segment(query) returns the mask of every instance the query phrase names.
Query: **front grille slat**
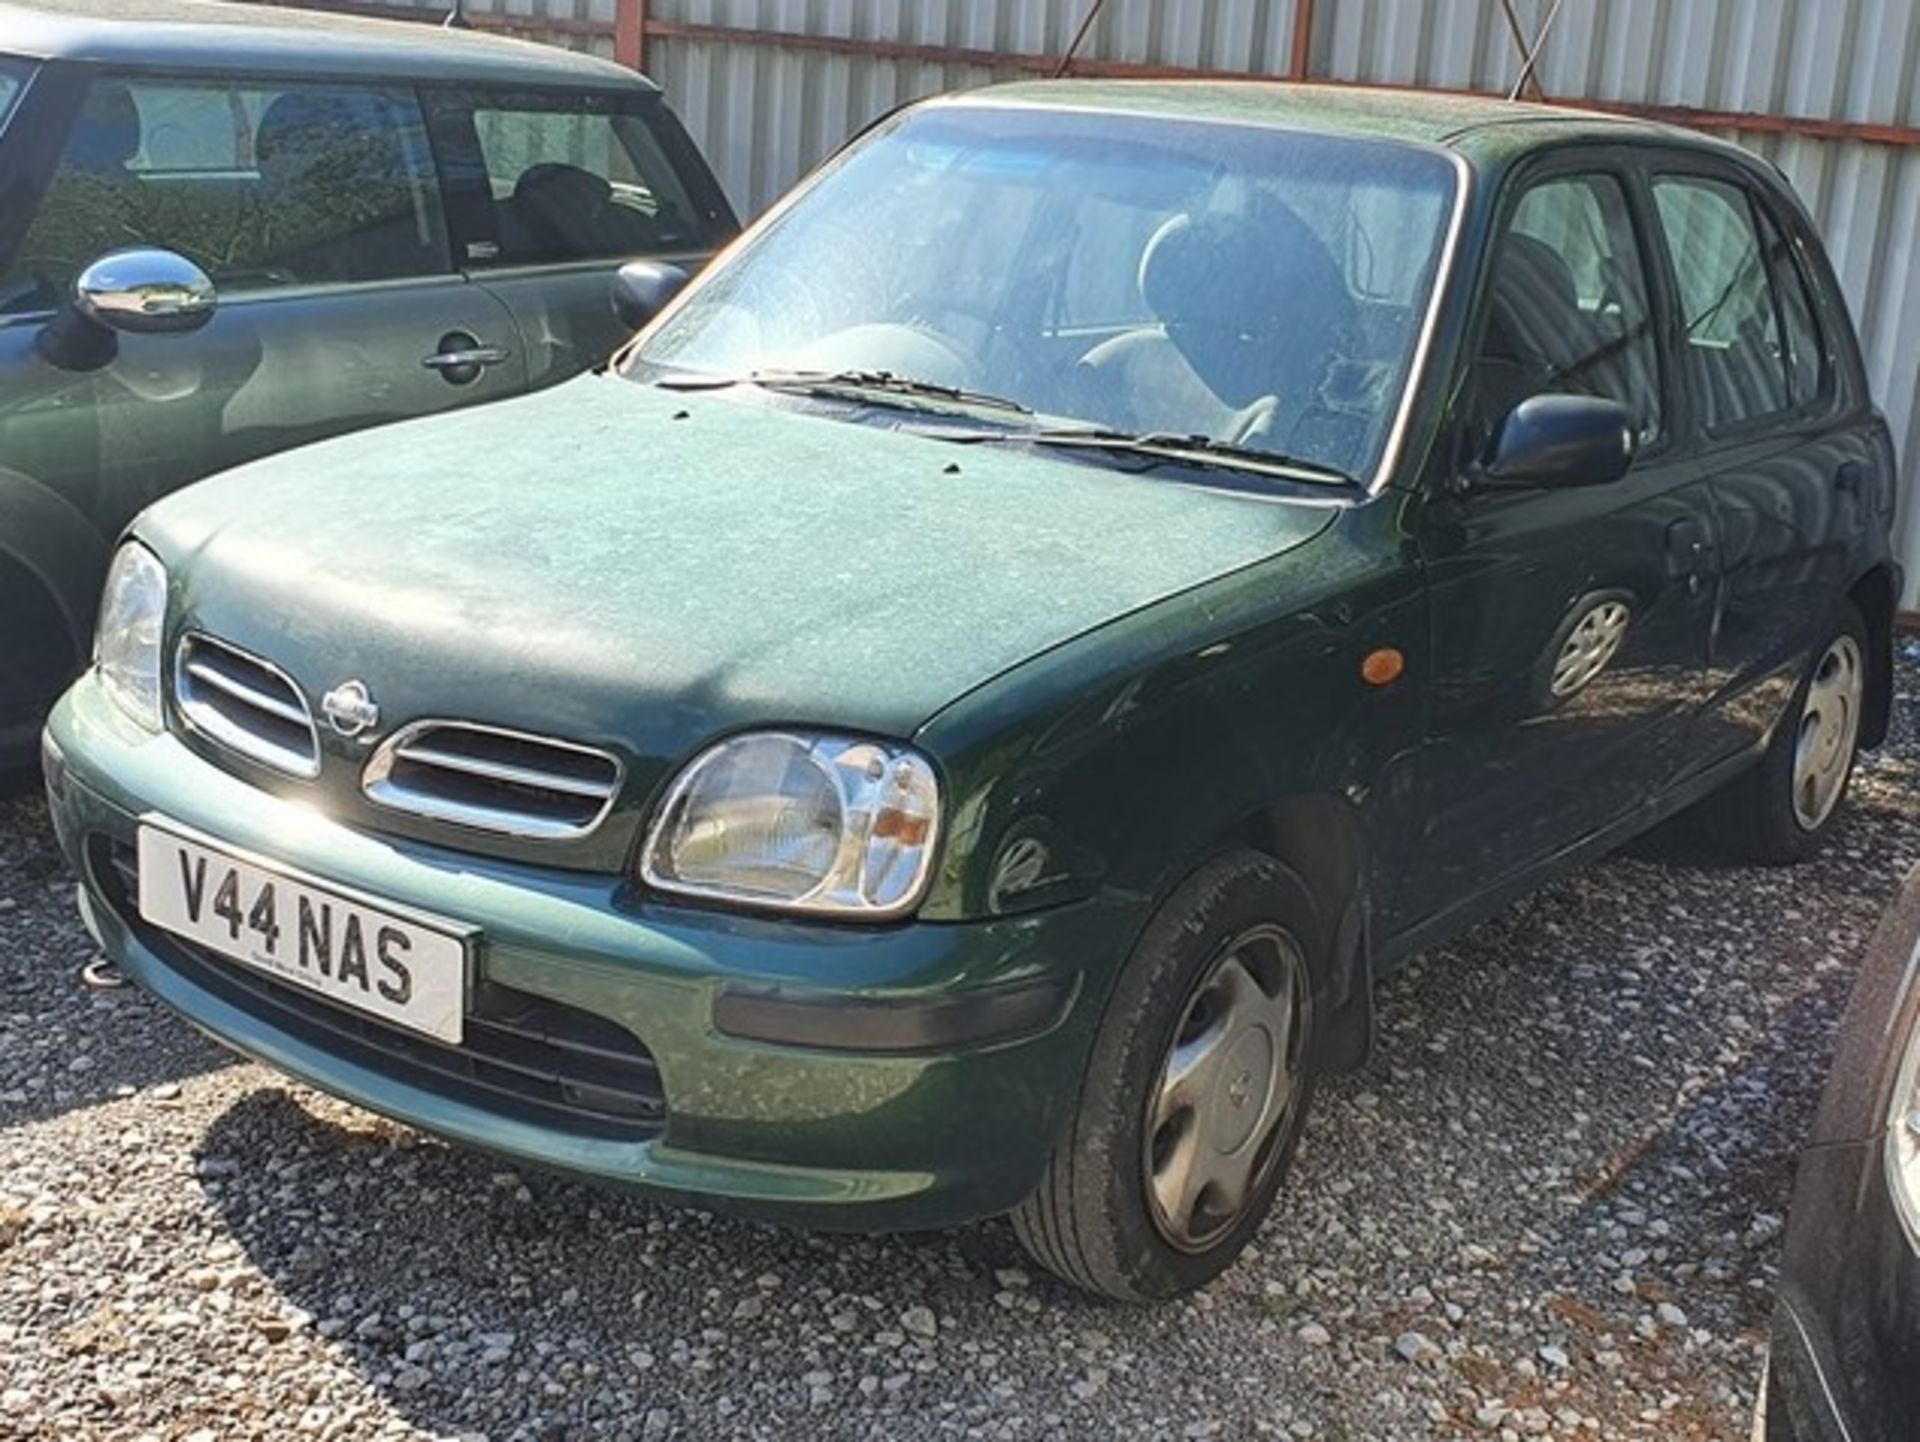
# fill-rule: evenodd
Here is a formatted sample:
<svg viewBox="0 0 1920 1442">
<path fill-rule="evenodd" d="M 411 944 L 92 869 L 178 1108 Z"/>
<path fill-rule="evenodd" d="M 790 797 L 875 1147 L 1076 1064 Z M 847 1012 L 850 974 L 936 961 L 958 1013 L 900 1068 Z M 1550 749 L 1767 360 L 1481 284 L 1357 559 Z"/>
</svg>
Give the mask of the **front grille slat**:
<svg viewBox="0 0 1920 1442">
<path fill-rule="evenodd" d="M 305 726 L 309 719 L 302 708 L 249 684 L 243 679 L 231 675 L 205 659 L 195 659 L 187 664 L 187 673 L 194 680 L 215 687 L 242 704 L 263 711 L 297 726 Z"/>
<path fill-rule="evenodd" d="M 555 773 L 462 755 L 452 751 L 420 745 L 409 745 L 401 752 L 402 759 L 416 766 L 438 768 L 508 785 L 540 789 L 602 801 L 606 794 L 604 785 L 589 781 L 579 781 Z"/>
<path fill-rule="evenodd" d="M 90 869 L 111 906 L 165 964 L 195 985 L 265 1023 L 352 1063 L 400 1082 L 557 1130 L 596 1138 L 635 1141 L 656 1137 L 664 1126 L 665 1102 L 657 1065 L 638 1038 L 604 1017 L 489 981 L 478 981 L 469 995 L 464 1041 L 456 1046 L 400 1028 L 276 979 L 146 923 L 137 915 L 138 867 L 132 848 L 97 837 L 90 844 Z"/>
<path fill-rule="evenodd" d="M 174 677 L 175 703 L 189 727 L 216 743 L 262 765 L 299 778 L 316 777 L 321 766 L 318 739 L 305 696 L 285 673 L 266 661 L 200 633 L 188 633 L 178 644 Z"/>
<path fill-rule="evenodd" d="M 467 722 L 432 720 L 414 723 L 387 740 L 369 762 L 363 776 L 363 791 L 376 805 L 454 824 L 528 839 L 561 840 L 586 836 L 602 822 L 618 793 L 624 771 L 618 759 L 606 751 L 561 740 Z"/>
</svg>

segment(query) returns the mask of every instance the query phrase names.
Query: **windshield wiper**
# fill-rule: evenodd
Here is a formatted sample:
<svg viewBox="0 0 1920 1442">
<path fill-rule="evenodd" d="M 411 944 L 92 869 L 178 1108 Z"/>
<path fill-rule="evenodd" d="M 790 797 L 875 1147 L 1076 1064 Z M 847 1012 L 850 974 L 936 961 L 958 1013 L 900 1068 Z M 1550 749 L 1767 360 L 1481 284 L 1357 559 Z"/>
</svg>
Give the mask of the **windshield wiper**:
<svg viewBox="0 0 1920 1442">
<path fill-rule="evenodd" d="M 891 395 L 939 400 L 970 407 L 998 410 L 1021 415 L 1033 415 L 1032 409 L 1016 400 L 988 393 L 904 376 L 882 369 L 849 369 L 837 371 L 758 370 L 739 376 L 691 374 L 665 377 L 655 382 L 664 389 L 687 391 L 722 389 L 750 384 L 764 389 L 826 395 L 846 393 Z"/>
<path fill-rule="evenodd" d="M 949 437 L 967 442 L 1024 443 L 1065 448 L 1096 450 L 1141 457 L 1153 463 L 1168 462 L 1228 470 L 1365 489 L 1357 478 L 1338 467 L 1325 463 L 1216 439 L 1202 434 L 1184 434 L 1161 431 L 1137 433 L 1093 427 L 1065 427 L 1030 430 L 1014 429 Z"/>
</svg>

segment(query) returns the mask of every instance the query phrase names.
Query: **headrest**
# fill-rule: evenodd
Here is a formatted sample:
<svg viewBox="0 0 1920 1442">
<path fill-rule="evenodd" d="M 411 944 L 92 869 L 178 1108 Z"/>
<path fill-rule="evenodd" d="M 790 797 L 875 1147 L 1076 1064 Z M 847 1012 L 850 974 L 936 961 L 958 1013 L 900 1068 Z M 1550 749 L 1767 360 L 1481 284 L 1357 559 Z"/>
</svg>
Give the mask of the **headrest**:
<svg viewBox="0 0 1920 1442">
<path fill-rule="evenodd" d="M 365 107 L 340 94 L 295 90 L 279 96 L 264 111 L 256 129 L 254 142 L 255 158 L 263 171 L 302 169 L 315 158 L 330 153 L 365 153 L 369 139 L 387 134 Z"/>
<path fill-rule="evenodd" d="M 1312 229 L 1284 204 L 1268 201 L 1247 215 L 1183 214 L 1166 221 L 1148 242 L 1141 259 L 1138 282 L 1142 298 L 1189 363 L 1214 392 L 1228 403 L 1240 407 L 1271 393 L 1278 369 L 1294 369 L 1273 355 L 1297 338 L 1315 349 L 1310 361 L 1331 350 L 1352 318 L 1352 298 L 1342 270 Z"/>
<path fill-rule="evenodd" d="M 1496 299 L 1522 303 L 1532 307 L 1554 306 L 1564 310 L 1578 310 L 1577 288 L 1570 265 L 1553 247 L 1538 239 L 1518 232 L 1509 232 L 1496 259 L 1494 279 Z"/>
<path fill-rule="evenodd" d="M 65 162 L 70 169 L 104 175 L 123 173 L 142 145 L 141 115 L 128 87 L 120 81 L 104 80 L 93 85 L 69 139 Z"/>
<path fill-rule="evenodd" d="M 542 217 L 558 220 L 597 218 L 611 204 L 612 186 L 607 180 L 582 168 L 559 162 L 541 162 L 530 167 L 515 181 L 514 196 L 516 200 L 538 211 Z"/>
<path fill-rule="evenodd" d="M 1489 352 L 1498 355 L 1509 349 L 1521 361 L 1564 366 L 1583 353 L 1586 318 L 1579 306 L 1574 275 L 1566 260 L 1551 246 L 1529 235 L 1508 233 L 1494 260 L 1492 314 L 1497 324 L 1489 330 Z"/>
</svg>

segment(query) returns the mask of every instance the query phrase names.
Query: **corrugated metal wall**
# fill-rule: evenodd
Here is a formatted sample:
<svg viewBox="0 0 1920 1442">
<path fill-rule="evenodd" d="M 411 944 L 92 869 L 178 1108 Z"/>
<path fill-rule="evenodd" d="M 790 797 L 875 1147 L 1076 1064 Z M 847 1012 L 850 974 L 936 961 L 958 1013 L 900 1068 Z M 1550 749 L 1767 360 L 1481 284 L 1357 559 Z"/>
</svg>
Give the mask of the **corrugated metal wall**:
<svg viewBox="0 0 1920 1442">
<path fill-rule="evenodd" d="M 647 68 L 667 89 L 743 213 L 759 212 L 816 161 L 865 123 L 914 98 L 1014 77 L 1013 68 L 924 63 L 741 46 L 706 40 L 653 40 L 647 48 Z M 650 0 L 649 15 L 673 23 L 794 32 L 1012 55 L 1046 56 L 1063 54 L 1085 12 L 1084 0 Z M 1111 0 L 1080 53 L 1085 57 L 1164 65 L 1281 74 L 1288 68 L 1295 0 Z"/>
<path fill-rule="evenodd" d="M 1565 0 L 1541 54 L 1538 76 L 1550 96 L 1920 127 L 1920 0 Z M 646 68 L 664 85 L 744 214 L 755 214 L 858 127 L 909 99 L 1007 77 L 1014 68 L 879 58 L 711 38 L 654 36 L 646 40 Z M 1920 272 L 1914 264 L 1920 217 L 1920 147 L 1745 131 L 1728 134 L 1784 168 L 1819 221 L 1859 322 L 1876 393 L 1893 424 L 1907 478 L 1900 536 L 1910 575 L 1906 605 L 1920 603 L 1920 344 Z M 1025 56 L 1059 55 L 1084 14 L 1086 0 L 648 0 L 647 15 L 669 27 L 708 26 Z M 1308 59 L 1314 78 L 1489 90 L 1508 89 L 1519 67 L 1499 0 L 1318 0 Z M 1082 52 L 1088 59 L 1281 75 L 1291 61 L 1297 0 L 1110 0 Z M 517 16 L 536 31 L 542 16 L 611 21 L 615 0 L 473 0 L 473 10 Z M 1522 26 L 1535 32 L 1553 0 L 1516 0 Z M 608 41 L 575 37 L 566 42 L 606 50 Z"/>
</svg>

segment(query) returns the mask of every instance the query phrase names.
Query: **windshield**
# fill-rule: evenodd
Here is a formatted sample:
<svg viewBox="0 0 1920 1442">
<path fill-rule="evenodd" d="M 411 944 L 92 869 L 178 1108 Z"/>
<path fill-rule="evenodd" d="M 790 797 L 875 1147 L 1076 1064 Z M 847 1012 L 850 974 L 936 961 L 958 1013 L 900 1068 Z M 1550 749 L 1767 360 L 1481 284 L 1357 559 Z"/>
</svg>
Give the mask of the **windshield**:
<svg viewBox="0 0 1920 1442">
<path fill-rule="evenodd" d="M 1016 401 L 1044 418 L 1132 434 L 1199 436 L 1368 478 L 1378 466 L 1405 390 L 1453 202 L 1455 172 L 1441 154 L 1410 146 L 1237 125 L 963 104 L 914 111 L 862 143 L 687 298 L 634 359 L 628 374 L 643 380 L 795 373 L 878 372 Z"/>
<path fill-rule="evenodd" d="M 0 54 L 0 128 L 3 128 L 18 95 L 24 87 L 30 68 L 27 62 Z"/>
</svg>

